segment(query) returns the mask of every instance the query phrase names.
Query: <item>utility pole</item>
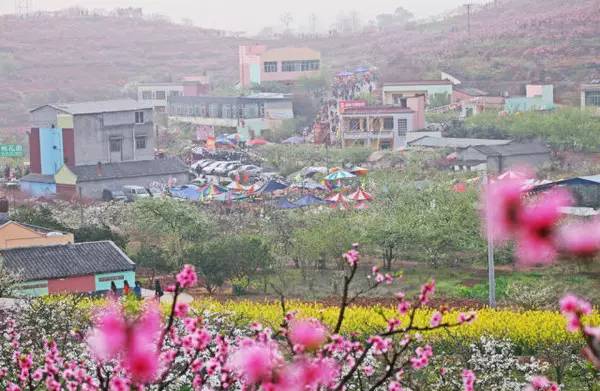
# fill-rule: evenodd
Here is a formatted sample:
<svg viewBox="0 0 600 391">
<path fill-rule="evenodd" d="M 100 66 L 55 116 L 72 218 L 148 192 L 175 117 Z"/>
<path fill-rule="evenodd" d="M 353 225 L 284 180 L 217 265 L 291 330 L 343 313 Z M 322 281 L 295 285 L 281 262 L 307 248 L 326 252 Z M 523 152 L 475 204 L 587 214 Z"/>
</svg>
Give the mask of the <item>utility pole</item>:
<svg viewBox="0 0 600 391">
<path fill-rule="evenodd" d="M 487 244 L 488 266 L 488 274 L 489 296 L 489 305 L 492 309 L 496 307 L 496 290 L 495 273 L 494 250 L 494 245 L 492 232 L 491 227 L 489 227 L 490 222 L 488 221 L 488 227 L 486 228 L 487 234 Z M 488 174 L 484 174 L 483 181 L 484 186 L 487 186 L 489 183 L 489 179 L 487 175 Z"/>
<path fill-rule="evenodd" d="M 470 37 L 471 23 L 471 9 L 473 8 L 474 4 L 472 3 L 463 4 L 467 11 L 467 29 L 469 37 Z"/>
</svg>

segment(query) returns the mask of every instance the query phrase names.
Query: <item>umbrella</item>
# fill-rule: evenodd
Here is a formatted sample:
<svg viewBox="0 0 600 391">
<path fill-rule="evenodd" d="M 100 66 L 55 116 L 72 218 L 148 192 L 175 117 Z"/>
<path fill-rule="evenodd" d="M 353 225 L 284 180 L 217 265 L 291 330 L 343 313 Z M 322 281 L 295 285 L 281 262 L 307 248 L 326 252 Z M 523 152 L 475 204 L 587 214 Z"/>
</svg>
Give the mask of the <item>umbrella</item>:
<svg viewBox="0 0 600 391">
<path fill-rule="evenodd" d="M 365 67 L 359 67 L 354 70 L 355 73 L 364 73 L 369 71 L 369 68 Z"/>
<path fill-rule="evenodd" d="M 347 203 L 348 201 L 346 197 L 341 193 L 337 193 L 333 195 L 327 198 L 326 197 L 326 201 L 337 204 L 340 203 Z"/>
<path fill-rule="evenodd" d="M 204 199 L 212 198 L 217 195 L 224 193 L 228 191 L 228 189 L 222 186 L 214 184 L 209 184 L 211 185 L 202 186 L 204 187 L 200 188 L 201 198 Z"/>
<path fill-rule="evenodd" d="M 266 140 L 260 138 L 256 138 L 249 141 L 246 143 L 250 146 L 253 146 L 264 145 L 268 143 Z"/>
<path fill-rule="evenodd" d="M 305 141 L 304 137 L 300 136 L 293 136 L 283 141 L 282 140 L 282 144 L 303 144 Z"/>
<path fill-rule="evenodd" d="M 277 208 L 282 209 L 295 209 L 300 207 L 300 206 L 294 203 L 290 202 L 287 198 L 283 197 L 276 200 L 275 205 Z"/>
<path fill-rule="evenodd" d="M 372 195 L 366 192 L 361 188 L 359 187 L 355 192 L 349 195 L 349 198 L 355 201 L 369 201 L 373 199 Z"/>
<path fill-rule="evenodd" d="M 323 205 L 328 203 L 324 201 L 324 200 L 318 197 L 311 195 L 306 195 L 295 202 L 296 205 L 302 207 L 306 206 L 319 205 Z"/>
<path fill-rule="evenodd" d="M 343 170 L 338 170 L 340 171 L 333 172 L 324 178 L 328 181 L 334 181 L 339 180 L 353 178 L 357 176 L 353 174 Z"/>
<path fill-rule="evenodd" d="M 226 188 L 234 192 L 240 193 L 245 191 L 246 190 L 239 182 L 236 181 L 232 182 Z"/>
<path fill-rule="evenodd" d="M 217 137 L 215 141 L 216 144 L 220 144 L 233 145 L 233 142 L 224 135 L 221 135 Z"/>
<path fill-rule="evenodd" d="M 265 184 L 259 191 L 261 193 L 271 193 L 280 190 L 286 189 L 289 185 L 281 183 L 274 180 L 271 180 Z"/>
<path fill-rule="evenodd" d="M 293 187 L 298 188 L 310 190 L 327 190 L 327 188 L 323 185 L 313 180 L 308 180 L 292 185 Z"/>
<path fill-rule="evenodd" d="M 366 168 L 365 168 L 357 166 L 351 170 L 351 174 L 352 173 L 358 176 L 363 176 L 365 175 L 370 171 Z"/>
<path fill-rule="evenodd" d="M 357 203 L 355 207 L 355 209 L 360 210 L 368 209 L 368 204 L 364 202 L 360 201 L 362 202 Z"/>
<path fill-rule="evenodd" d="M 354 74 L 352 72 L 344 71 L 340 72 L 339 71 L 336 75 L 336 76 L 340 77 L 344 77 L 351 76 Z"/>
<path fill-rule="evenodd" d="M 329 169 L 329 173 L 332 173 L 337 171 L 344 170 L 340 167 L 338 166 L 334 166 L 336 167 L 333 167 Z"/>
</svg>

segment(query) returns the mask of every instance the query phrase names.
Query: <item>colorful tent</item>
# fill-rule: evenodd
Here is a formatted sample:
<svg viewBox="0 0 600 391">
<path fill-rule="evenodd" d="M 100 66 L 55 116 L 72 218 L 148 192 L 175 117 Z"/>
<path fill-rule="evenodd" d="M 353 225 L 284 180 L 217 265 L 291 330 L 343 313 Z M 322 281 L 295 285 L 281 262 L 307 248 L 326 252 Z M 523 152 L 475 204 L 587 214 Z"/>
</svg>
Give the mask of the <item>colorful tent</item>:
<svg viewBox="0 0 600 391">
<path fill-rule="evenodd" d="M 359 176 L 363 176 L 368 174 L 369 170 L 365 168 L 356 166 L 358 167 L 354 167 L 351 171 L 352 174 Z"/>
<path fill-rule="evenodd" d="M 256 183 L 247 188 L 246 192 L 244 193 L 248 196 L 257 194 L 264 184 L 260 182 L 256 182 Z"/>
<path fill-rule="evenodd" d="M 326 197 L 326 201 L 337 204 L 340 203 L 347 203 L 348 201 L 348 199 L 341 193 L 337 193 L 333 195 L 327 198 Z"/>
<path fill-rule="evenodd" d="M 229 190 L 228 189 L 222 186 L 214 184 L 210 184 L 204 186 L 199 189 L 200 193 L 200 199 L 204 200 L 211 199 L 220 194 L 225 193 Z"/>
<path fill-rule="evenodd" d="M 306 180 L 292 185 L 292 187 L 309 190 L 327 190 L 327 187 L 313 180 Z"/>
<path fill-rule="evenodd" d="M 228 191 L 214 196 L 212 198 L 213 200 L 221 202 L 231 202 L 236 200 L 240 200 L 246 198 L 244 195 L 236 194 L 235 195 L 232 191 Z"/>
<path fill-rule="evenodd" d="M 359 202 L 366 201 L 370 201 L 374 198 L 373 197 L 372 195 L 366 192 L 361 188 L 359 187 L 355 192 L 349 195 L 349 198 L 355 201 L 361 201 Z"/>
<path fill-rule="evenodd" d="M 250 146 L 253 146 L 264 145 L 268 143 L 266 140 L 260 138 L 256 138 L 249 141 L 246 143 Z"/>
<path fill-rule="evenodd" d="M 303 197 L 302 197 L 295 202 L 295 204 L 301 207 L 316 205 L 323 205 L 327 204 L 327 202 L 320 198 L 312 195 L 307 195 Z"/>
<path fill-rule="evenodd" d="M 328 175 L 324 178 L 328 181 L 335 181 L 339 180 L 348 179 L 356 177 L 357 176 L 353 174 L 343 170 L 339 170 Z"/>
<path fill-rule="evenodd" d="M 170 192 L 173 197 L 185 199 L 194 201 L 198 201 L 200 199 L 201 195 L 200 187 L 191 184 L 189 185 L 185 185 L 178 187 L 174 187 L 170 188 Z"/>
</svg>

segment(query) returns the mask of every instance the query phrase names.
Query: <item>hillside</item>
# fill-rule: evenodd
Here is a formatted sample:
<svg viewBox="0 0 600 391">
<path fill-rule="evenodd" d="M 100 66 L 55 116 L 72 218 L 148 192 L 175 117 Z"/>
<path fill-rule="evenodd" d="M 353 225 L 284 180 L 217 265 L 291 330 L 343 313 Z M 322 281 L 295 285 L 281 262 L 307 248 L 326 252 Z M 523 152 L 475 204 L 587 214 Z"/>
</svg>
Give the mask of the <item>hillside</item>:
<svg viewBox="0 0 600 391">
<path fill-rule="evenodd" d="M 462 15 L 447 18 L 441 22 L 420 24 L 383 31 L 373 30 L 354 35 L 307 38 L 287 38 L 265 42 L 271 46 L 294 45 L 310 46 L 322 51 L 326 69 L 331 71 L 363 64 L 379 66 L 385 80 L 435 76 L 440 69 L 448 70 L 493 93 L 505 91 L 519 92 L 522 83 L 533 80 L 546 79 L 556 83 L 558 99 L 566 104 L 577 100 L 577 83 L 600 76 L 600 5 L 597 0 L 505 0 L 479 10 L 472 15 L 470 37 L 466 31 L 466 16 Z M 213 31 L 158 21 L 100 16 L 43 16 L 20 19 L 13 16 L 0 16 L 0 126 L 22 126 L 27 124 L 27 108 L 47 102 L 105 98 L 122 95 L 126 84 L 141 80 L 163 80 L 207 71 L 215 80 L 232 84 L 237 80 L 237 44 L 258 41 L 221 36 Z"/>
</svg>

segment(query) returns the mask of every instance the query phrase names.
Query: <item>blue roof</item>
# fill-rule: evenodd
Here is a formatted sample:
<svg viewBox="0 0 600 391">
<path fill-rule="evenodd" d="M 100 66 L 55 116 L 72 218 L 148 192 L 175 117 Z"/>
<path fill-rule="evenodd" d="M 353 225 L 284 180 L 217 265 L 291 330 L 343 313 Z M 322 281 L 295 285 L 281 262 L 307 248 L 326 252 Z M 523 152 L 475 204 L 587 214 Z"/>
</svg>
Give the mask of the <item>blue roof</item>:
<svg viewBox="0 0 600 391">
<path fill-rule="evenodd" d="M 300 206 L 295 204 L 295 203 L 290 202 L 287 198 L 280 198 L 275 202 L 275 206 L 278 208 L 283 209 L 292 209 L 299 208 Z"/>
<path fill-rule="evenodd" d="M 271 180 L 263 186 L 259 191 L 261 193 L 270 193 L 278 190 L 282 190 L 288 187 L 288 185 L 272 180 Z"/>
<path fill-rule="evenodd" d="M 327 202 L 320 198 L 313 195 L 307 195 L 295 201 L 295 204 L 302 207 L 305 206 L 318 205 L 322 205 L 327 204 Z"/>
</svg>

